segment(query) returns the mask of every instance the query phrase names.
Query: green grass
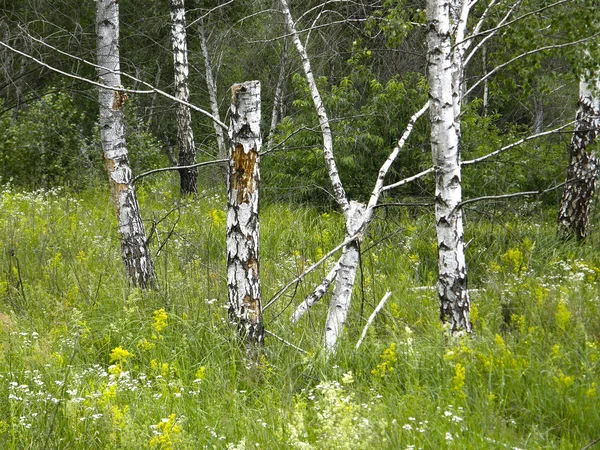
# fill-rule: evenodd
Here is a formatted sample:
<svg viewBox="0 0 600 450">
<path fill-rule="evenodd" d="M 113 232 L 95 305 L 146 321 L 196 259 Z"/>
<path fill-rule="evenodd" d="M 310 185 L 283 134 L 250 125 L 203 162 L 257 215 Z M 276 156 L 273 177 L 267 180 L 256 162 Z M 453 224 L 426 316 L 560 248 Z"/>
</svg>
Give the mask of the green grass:
<svg viewBox="0 0 600 450">
<path fill-rule="evenodd" d="M 581 448 L 600 436 L 600 320 L 600 254 L 593 244 L 562 243 L 555 238 L 554 211 L 538 207 L 526 212 L 467 214 L 468 261 L 475 333 L 471 336 L 447 338 L 439 325 L 436 291 L 415 287 L 432 286 L 436 277 L 436 253 L 431 215 L 423 211 L 381 211 L 363 245 L 362 265 L 345 334 L 334 357 L 322 353 L 321 342 L 328 297 L 294 328 L 289 323 L 290 312 L 326 273 L 333 261 L 319 269 L 265 312 L 266 329 L 306 350 L 305 355 L 269 336 L 258 364 L 249 367 L 226 319 L 224 199 L 219 192 L 203 191 L 196 200 L 180 201 L 170 184 L 143 184 L 139 192 L 148 230 L 156 223 L 152 246 L 161 289 L 150 293 L 128 287 L 120 259 L 114 215 L 107 190 L 98 188 L 75 195 L 64 191 L 20 193 L 6 186 L 0 193 L 0 447 L 8 449 L 267 448 L 338 449 L 351 448 Z M 287 205 L 264 205 L 261 214 L 261 283 L 265 301 L 343 239 L 343 221 L 338 213 Z M 357 352 L 353 348 L 371 311 L 388 289 L 394 293 Z"/>
</svg>

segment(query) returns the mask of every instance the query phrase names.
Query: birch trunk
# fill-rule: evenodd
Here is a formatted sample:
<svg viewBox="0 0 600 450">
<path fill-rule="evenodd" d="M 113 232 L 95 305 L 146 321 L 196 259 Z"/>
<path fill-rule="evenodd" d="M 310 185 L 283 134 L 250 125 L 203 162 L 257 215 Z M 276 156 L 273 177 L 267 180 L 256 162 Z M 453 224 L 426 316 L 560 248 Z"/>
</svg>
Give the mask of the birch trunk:
<svg viewBox="0 0 600 450">
<path fill-rule="evenodd" d="M 563 192 L 558 217 L 559 234 L 564 238 L 575 238 L 582 240 L 586 238 L 588 229 L 591 206 L 598 176 L 599 166 L 598 159 L 587 149 L 598 136 L 600 125 L 600 99 L 593 94 L 591 86 L 582 81 L 579 88 L 580 94 L 578 111 L 576 117 L 577 121 L 570 145 L 570 160 L 567 172 L 567 183 Z"/>
<path fill-rule="evenodd" d="M 227 271 L 229 310 L 229 318 L 247 344 L 261 344 L 264 339 L 259 272 L 259 159 L 262 142 L 260 132 L 261 111 L 260 98 L 260 83 L 255 80 L 232 86 L 231 124 L 229 131 L 230 144 L 229 153 L 228 188 L 227 239 Z"/>
<path fill-rule="evenodd" d="M 169 0 L 171 23 L 172 40 L 176 97 L 181 100 L 189 103 L 190 92 L 189 85 L 189 69 L 187 45 L 184 0 Z M 177 129 L 179 153 L 179 166 L 188 166 L 196 163 L 196 151 L 191 121 L 191 109 L 186 105 L 179 103 L 177 109 Z M 197 194 L 198 168 L 180 169 L 180 191 L 182 195 Z"/>
<path fill-rule="evenodd" d="M 124 92 L 100 88 L 99 96 L 101 141 L 104 153 L 104 162 L 110 185 L 118 222 L 122 256 L 129 278 L 133 285 L 145 288 L 156 286 L 156 278 L 150 252 L 147 246 L 145 231 L 134 187 L 131 183 L 132 176 L 124 134 L 123 105 L 127 98 Z M 119 24 L 119 15 L 118 2 L 114 0 L 98 0 L 96 22 L 97 36 L 97 55 L 99 68 L 98 73 L 100 82 L 110 87 L 120 87 Z"/>
<path fill-rule="evenodd" d="M 462 213 L 460 205 L 462 198 L 459 156 L 459 145 L 458 114 L 460 99 L 458 90 L 461 83 L 460 77 L 456 73 L 456 57 L 452 50 L 450 24 L 451 4 L 449 0 L 427 0 L 428 38 L 428 76 L 430 95 L 431 141 L 433 162 L 436 170 L 436 190 L 435 213 L 438 250 L 438 291 L 440 299 L 440 314 L 443 322 L 449 322 L 451 332 L 461 329 L 471 332 L 464 247 Z"/>
<path fill-rule="evenodd" d="M 339 267 L 336 278 L 336 283 L 328 312 L 325 329 L 325 336 L 324 341 L 326 348 L 330 351 L 334 351 L 336 346 L 337 341 L 344 327 L 350 305 L 360 254 L 360 238 L 356 239 L 344 247 L 339 263 Z M 366 208 L 365 205 L 357 202 L 351 201 L 349 210 L 347 214 L 346 231 L 346 239 L 350 238 L 361 230 L 365 224 L 364 217 Z"/>
<path fill-rule="evenodd" d="M 202 15 L 199 20 L 198 29 L 200 40 L 201 48 L 205 65 L 205 73 L 207 88 L 209 96 L 211 111 L 213 116 L 220 120 L 217 96 L 217 90 L 215 81 L 213 75 L 213 66 L 208 47 Z M 218 148 L 218 159 L 225 159 L 227 156 L 227 150 L 223 130 L 219 125 L 219 124 L 213 121 L 213 124 L 216 136 Z"/>
</svg>

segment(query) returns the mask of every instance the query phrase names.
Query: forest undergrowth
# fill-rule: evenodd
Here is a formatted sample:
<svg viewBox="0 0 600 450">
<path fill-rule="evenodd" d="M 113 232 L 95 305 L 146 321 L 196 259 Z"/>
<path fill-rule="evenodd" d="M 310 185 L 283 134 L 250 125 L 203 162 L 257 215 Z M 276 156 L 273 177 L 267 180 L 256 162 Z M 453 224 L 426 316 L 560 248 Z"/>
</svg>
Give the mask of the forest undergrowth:
<svg viewBox="0 0 600 450">
<path fill-rule="evenodd" d="M 480 206 L 466 211 L 467 254 L 474 334 L 448 337 L 440 324 L 435 282 L 437 262 L 432 213 L 429 209 L 381 208 L 362 245 L 361 267 L 346 331 L 335 355 L 324 354 L 321 345 L 328 297 L 293 327 L 289 315 L 335 263 L 331 259 L 265 311 L 265 326 L 270 332 L 304 350 L 298 350 L 269 335 L 257 364 L 248 365 L 227 321 L 225 269 L 225 203 L 222 193 L 204 190 L 196 199 L 181 200 L 172 182 L 139 185 L 138 192 L 155 260 L 160 290 L 144 292 L 128 286 L 120 256 L 114 214 L 107 189 L 95 188 L 77 194 L 62 190 L 23 192 L 5 185 L 0 192 L 0 447 L 7 449 L 277 449 L 414 449 L 463 448 L 581 449 L 600 437 L 600 256 L 597 229 L 585 244 L 557 240 L 553 207 L 517 199 L 509 204 Z M 343 216 L 308 206 L 266 204 L 261 211 L 261 279 L 264 305 L 285 285 L 343 240 Z M 360 349 L 354 348 L 370 313 L 388 290 L 393 294 L 372 325 Z"/>
</svg>

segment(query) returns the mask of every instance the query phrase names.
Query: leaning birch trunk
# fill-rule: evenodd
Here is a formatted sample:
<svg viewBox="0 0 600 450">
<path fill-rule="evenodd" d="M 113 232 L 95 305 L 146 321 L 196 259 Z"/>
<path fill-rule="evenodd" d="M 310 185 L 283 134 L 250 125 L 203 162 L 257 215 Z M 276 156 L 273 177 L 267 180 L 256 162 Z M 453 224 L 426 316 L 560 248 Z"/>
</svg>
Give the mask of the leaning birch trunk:
<svg viewBox="0 0 600 450">
<path fill-rule="evenodd" d="M 133 285 L 143 288 L 153 287 L 157 282 L 150 252 L 147 246 L 146 236 L 134 187 L 131 183 L 132 177 L 124 134 L 123 105 L 127 97 L 122 91 L 99 88 L 99 96 L 101 141 L 104 153 L 105 167 L 109 180 L 118 222 L 122 256 L 129 278 Z M 97 42 L 98 74 L 100 82 L 107 86 L 118 88 L 121 84 L 120 76 L 119 35 L 119 15 L 118 2 L 113 0 L 97 0 Z"/>
<path fill-rule="evenodd" d="M 462 198 L 461 185 L 461 173 L 459 159 L 459 137 L 455 121 L 455 106 L 453 95 L 453 56 L 450 35 L 450 0 L 427 0 L 428 38 L 428 75 L 430 98 L 431 141 L 433 162 L 436 169 L 436 190 L 435 213 L 438 250 L 438 289 L 442 322 L 449 322 L 450 331 L 462 330 L 471 331 L 471 324 L 469 320 L 469 305 L 464 248 L 462 214 L 460 203 Z"/>
<path fill-rule="evenodd" d="M 564 238 L 575 238 L 582 240 L 586 238 L 588 229 L 590 212 L 599 170 L 599 162 L 595 155 L 588 151 L 589 147 L 597 137 L 600 129 L 600 99 L 593 95 L 592 88 L 586 82 L 582 81 L 579 88 L 580 94 L 578 111 L 576 117 L 576 125 L 572 137 L 570 147 L 570 160 L 567 172 L 567 182 L 563 192 L 559 210 L 558 219 L 559 235 Z M 597 86 L 600 88 L 600 79 Z"/>
<path fill-rule="evenodd" d="M 323 138 L 323 148 L 325 163 L 334 192 L 334 196 L 338 204 L 344 213 L 346 220 L 346 238 L 349 238 L 365 227 L 364 213 L 366 205 L 349 201 L 341 181 L 333 153 L 333 142 L 331 129 L 327 113 L 314 78 L 309 58 L 297 32 L 286 0 L 281 0 L 282 10 L 293 42 L 301 58 L 304 71 L 318 117 Z M 339 269 L 335 275 L 335 285 L 326 322 L 326 329 L 324 339 L 325 346 L 329 351 L 333 352 L 346 320 L 350 304 L 359 258 L 360 237 L 357 238 L 344 247 L 342 255 L 339 261 Z M 324 294 L 327 290 L 328 284 L 325 289 L 319 290 Z"/>
<path fill-rule="evenodd" d="M 171 20 L 172 42 L 174 64 L 175 94 L 178 99 L 189 103 L 190 92 L 189 85 L 189 71 L 184 0 L 169 0 Z M 178 165 L 183 166 L 188 166 L 196 163 L 196 151 L 191 121 L 191 109 L 186 105 L 179 103 L 177 109 L 177 130 L 179 153 Z M 180 191 L 182 195 L 197 194 L 198 168 L 180 169 Z"/>
<path fill-rule="evenodd" d="M 259 154 L 262 144 L 260 130 L 261 113 L 260 94 L 260 81 L 250 81 L 232 86 L 231 124 L 229 130 L 230 146 L 229 150 L 227 236 L 227 278 L 230 322 L 236 327 L 241 338 L 249 345 L 262 343 L 264 339 L 259 272 Z"/>
<path fill-rule="evenodd" d="M 324 342 L 326 347 L 329 351 L 334 351 L 336 346 L 337 341 L 344 327 L 349 309 L 360 256 L 360 238 L 358 237 L 344 247 L 339 263 L 339 267 L 336 279 L 336 283 L 330 304 L 326 321 Z M 346 239 L 350 238 L 361 230 L 365 226 L 364 218 L 366 209 L 364 204 L 353 201 L 351 201 L 349 210 L 347 214 L 346 229 Z"/>
</svg>

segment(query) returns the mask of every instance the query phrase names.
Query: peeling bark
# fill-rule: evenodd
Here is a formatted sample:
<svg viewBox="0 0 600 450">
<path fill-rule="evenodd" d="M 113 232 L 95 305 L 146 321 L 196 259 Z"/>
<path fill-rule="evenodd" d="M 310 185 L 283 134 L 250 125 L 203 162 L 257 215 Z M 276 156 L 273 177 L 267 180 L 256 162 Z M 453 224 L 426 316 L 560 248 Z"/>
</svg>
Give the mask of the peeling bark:
<svg viewBox="0 0 600 450">
<path fill-rule="evenodd" d="M 262 318 L 259 266 L 259 184 L 260 180 L 259 169 L 259 154 L 262 144 L 260 132 L 261 111 L 260 98 L 260 83 L 255 80 L 232 86 L 231 124 L 229 130 L 230 146 L 228 178 L 227 249 L 227 274 L 229 309 L 229 320 L 237 329 L 241 337 L 249 345 L 262 343 L 264 339 L 264 329 Z"/>
<path fill-rule="evenodd" d="M 597 137 L 600 130 L 600 99 L 594 95 L 590 86 L 582 80 L 580 87 L 579 107 L 576 117 L 576 124 L 570 144 L 570 160 L 567 172 L 567 182 L 562 195 L 558 218 L 559 235 L 565 239 L 574 237 L 579 240 L 586 239 L 589 223 L 589 218 L 599 170 L 599 162 L 595 155 L 587 149 Z M 600 80 L 597 87 L 600 88 Z"/>
<path fill-rule="evenodd" d="M 189 69 L 187 43 L 184 0 L 169 0 L 171 20 L 172 41 L 174 64 L 174 72 L 176 96 L 179 99 L 189 103 L 190 92 L 189 85 Z M 178 166 L 188 166 L 196 163 L 196 151 L 191 119 L 191 109 L 186 105 L 179 103 L 176 115 L 177 121 L 179 156 Z M 196 194 L 198 189 L 198 169 L 194 168 L 180 169 L 180 191 L 182 195 Z"/>
<path fill-rule="evenodd" d="M 438 292 L 440 299 L 440 309 L 441 321 L 449 323 L 451 332 L 463 329 L 470 332 L 469 310 L 463 230 L 462 211 L 459 205 L 462 199 L 459 142 L 460 91 L 462 82 L 462 62 L 463 49 L 458 48 L 453 52 L 451 43 L 450 19 L 452 6 L 461 7 L 460 22 L 466 23 L 466 13 L 461 2 L 450 3 L 446 0 L 428 0 L 427 5 L 428 35 L 428 76 L 430 95 L 431 142 L 433 162 L 436 170 L 436 190 L 435 207 L 436 229 L 438 249 Z M 456 35 L 464 32 L 459 22 Z"/>
<path fill-rule="evenodd" d="M 104 164 L 108 176 L 118 222 L 122 256 L 129 278 L 133 285 L 145 289 L 156 285 L 156 278 L 150 252 L 147 246 L 145 231 L 134 187 L 131 183 L 132 177 L 124 133 L 124 124 L 122 107 L 127 99 L 125 92 L 99 88 L 99 96 L 101 141 L 104 153 Z M 111 0 L 98 0 L 96 21 L 97 39 L 97 55 L 99 68 L 98 75 L 101 83 L 113 87 L 121 87 L 119 45 L 119 17 L 118 2 Z"/>
</svg>

